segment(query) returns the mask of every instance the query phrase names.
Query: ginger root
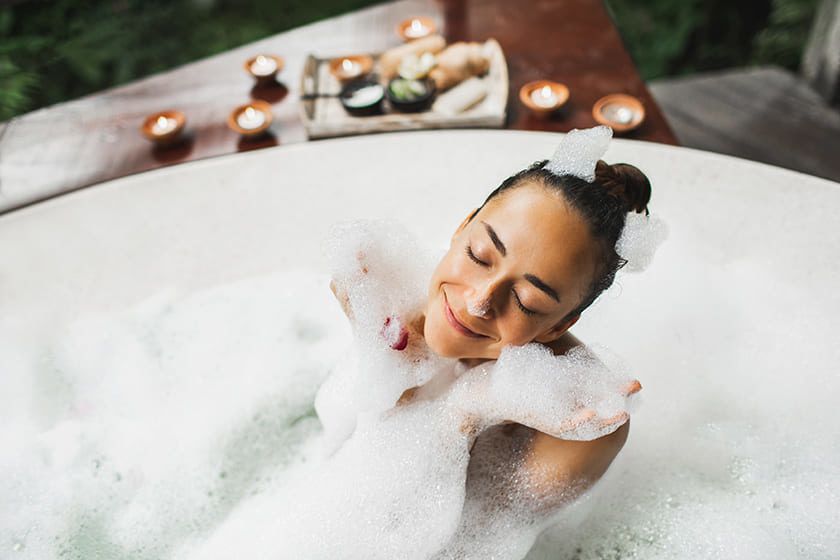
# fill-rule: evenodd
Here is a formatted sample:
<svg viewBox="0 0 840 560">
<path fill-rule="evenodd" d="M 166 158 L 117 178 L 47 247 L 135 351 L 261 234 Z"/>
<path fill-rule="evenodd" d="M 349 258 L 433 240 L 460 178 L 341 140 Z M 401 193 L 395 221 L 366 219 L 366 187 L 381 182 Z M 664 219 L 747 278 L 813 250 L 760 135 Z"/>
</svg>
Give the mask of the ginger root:
<svg viewBox="0 0 840 560">
<path fill-rule="evenodd" d="M 481 75 L 488 71 L 490 63 L 489 59 L 486 55 L 483 43 L 475 42 L 458 42 L 449 46 L 437 55 L 437 66 L 430 71 L 429 76 L 435 83 L 438 90 L 443 91 L 452 87 L 471 77 Z"/>
</svg>

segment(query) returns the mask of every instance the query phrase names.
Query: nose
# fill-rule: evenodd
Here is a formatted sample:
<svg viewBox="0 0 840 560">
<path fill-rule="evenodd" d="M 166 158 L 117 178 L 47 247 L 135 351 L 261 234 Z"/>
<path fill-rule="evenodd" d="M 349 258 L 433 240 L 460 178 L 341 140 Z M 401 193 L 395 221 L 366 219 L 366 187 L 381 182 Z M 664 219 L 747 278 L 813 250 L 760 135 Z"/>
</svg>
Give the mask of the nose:
<svg viewBox="0 0 840 560">
<path fill-rule="evenodd" d="M 467 299 L 467 312 L 476 317 L 486 318 L 491 317 L 493 313 L 493 305 L 494 295 L 498 287 L 495 281 L 489 281 L 484 284 L 474 289 Z"/>
<path fill-rule="evenodd" d="M 486 318 L 490 310 L 490 299 L 485 299 L 481 300 L 467 300 L 467 309 L 470 314 L 477 317 Z"/>
</svg>

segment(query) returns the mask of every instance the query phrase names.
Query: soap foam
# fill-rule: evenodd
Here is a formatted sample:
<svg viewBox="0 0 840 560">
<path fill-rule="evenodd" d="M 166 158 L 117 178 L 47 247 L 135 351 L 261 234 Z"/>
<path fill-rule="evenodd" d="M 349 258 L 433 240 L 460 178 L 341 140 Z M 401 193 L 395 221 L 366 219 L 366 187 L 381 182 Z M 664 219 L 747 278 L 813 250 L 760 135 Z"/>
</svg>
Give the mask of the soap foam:
<svg viewBox="0 0 840 560">
<path fill-rule="evenodd" d="M 667 238 L 668 232 L 667 224 L 660 218 L 653 214 L 646 216 L 639 213 L 631 212 L 627 214 L 625 225 L 621 235 L 616 245 L 616 252 L 623 258 L 627 260 L 627 264 L 621 269 L 631 272 L 639 272 L 644 270 L 651 262 L 656 251 L 661 244 Z"/>
<path fill-rule="evenodd" d="M 589 182 L 595 181 L 595 169 L 598 161 L 606 152 L 613 134 L 611 128 L 604 126 L 598 126 L 588 129 L 574 129 L 563 136 L 549 162 L 545 165 L 545 169 L 557 175 L 571 175 Z"/>
<path fill-rule="evenodd" d="M 420 338 L 422 333 L 409 334 L 410 326 L 423 314 L 428 280 L 436 263 L 433 254 L 400 224 L 385 221 L 360 220 L 334 225 L 325 243 L 331 276 L 339 293 L 346 296 L 352 318 L 354 344 L 346 349 L 347 356 L 319 390 L 315 403 L 316 411 L 334 448 L 351 434 L 359 410 L 382 411 L 392 407 L 406 389 L 424 384 L 441 370 L 451 366 L 451 361 L 440 358 L 425 346 L 412 343 Z M 408 334 L 408 345 L 404 352 L 393 351 L 394 343 Z M 412 368 L 402 366 L 407 354 L 413 362 Z"/>
<path fill-rule="evenodd" d="M 21 328 L 24 317 L 0 316 L 0 420 L 9 428 L 0 433 L 0 556 L 14 558 L 198 559 L 219 557 L 508 559 L 607 558 L 833 558 L 839 549 L 840 483 L 834 466 L 840 459 L 840 430 L 830 407 L 835 377 L 806 377 L 784 387 L 766 381 L 785 378 L 780 368 L 721 378 L 726 363 L 713 362 L 715 375 L 686 376 L 677 370 L 643 376 L 649 405 L 635 413 L 628 443 L 602 481 L 571 504 L 544 492 L 522 468 L 534 430 L 522 425 L 486 426 L 496 420 L 535 410 L 528 422 L 545 421 L 544 413 L 571 413 L 579 404 L 553 402 L 555 393 L 578 378 L 586 389 L 573 398 L 608 414 L 616 410 L 615 385 L 628 375 L 606 352 L 578 350 L 559 360 L 531 347 L 510 350 L 494 365 L 444 370 L 420 391 L 415 402 L 384 411 L 357 409 L 352 434 L 331 449 L 311 403 L 335 364 L 346 365 L 346 350 L 360 336 L 379 341 L 377 352 L 388 353 L 389 338 L 350 331 L 323 275 L 285 273 L 224 286 L 184 297 L 170 291 L 121 312 L 83 317 L 74 323 Z M 772 291 L 750 293 L 755 307 L 766 297 L 800 303 L 800 295 L 771 282 Z M 478 415 L 480 432 L 470 453 L 471 435 L 461 427 Z M 729 268 L 726 275 L 741 275 L 739 286 L 756 271 Z M 767 320 L 755 326 L 768 337 L 777 332 Z M 685 359 L 713 360 L 714 347 Z M 708 286 L 726 304 L 727 286 Z M 813 320 L 818 311 L 809 309 L 796 321 Z M 393 371 L 408 383 L 415 372 Z M 745 346 L 743 354 L 753 360 L 758 350 Z M 582 380 L 586 368 L 603 377 Z M 806 373 L 821 373 L 806 361 Z M 803 399 L 816 404 L 803 412 Z"/>
<path fill-rule="evenodd" d="M 592 440 L 614 431 L 621 424 L 601 424 L 600 420 L 612 418 L 630 408 L 629 399 L 621 390 L 633 380 L 623 373 L 623 367 L 617 370 L 606 367 L 591 350 L 584 347 L 573 348 L 565 356 L 556 356 L 545 346 L 534 343 L 519 347 L 505 347 L 497 361 L 487 363 L 464 375 L 449 397 L 458 401 L 458 406 L 471 415 L 480 418 L 487 427 L 507 421 L 513 421 L 561 439 L 572 440 Z M 570 424 L 584 409 L 595 413 L 589 421 Z"/>
<path fill-rule="evenodd" d="M 489 311 L 490 307 L 490 303 L 489 299 L 485 299 L 477 304 L 471 300 L 467 302 L 467 309 L 470 314 L 474 316 L 480 317 L 484 317 Z"/>
</svg>

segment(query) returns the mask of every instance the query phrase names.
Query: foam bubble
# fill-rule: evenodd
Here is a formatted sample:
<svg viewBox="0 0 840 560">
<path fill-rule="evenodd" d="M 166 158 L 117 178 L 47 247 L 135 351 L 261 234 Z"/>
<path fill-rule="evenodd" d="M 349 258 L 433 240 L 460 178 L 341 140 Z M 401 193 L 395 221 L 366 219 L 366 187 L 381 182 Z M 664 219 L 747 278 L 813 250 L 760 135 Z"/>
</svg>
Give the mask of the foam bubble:
<svg viewBox="0 0 840 560">
<path fill-rule="evenodd" d="M 563 136 L 553 155 L 545 166 L 545 169 L 557 175 L 571 175 L 589 182 L 595 181 L 595 169 L 597 162 L 606 152 L 613 134 L 611 128 L 604 126 L 598 126 L 588 129 L 574 129 Z"/>
<path fill-rule="evenodd" d="M 535 343 L 519 347 L 511 346 L 504 348 L 498 360 L 476 368 L 461 378 L 449 398 L 457 401 L 459 406 L 488 426 L 507 421 L 512 421 L 565 440 L 591 440 L 614 431 L 621 424 L 602 424 L 602 420 L 612 418 L 628 409 L 628 398 L 622 391 L 633 379 L 623 374 L 624 368 L 608 369 L 589 348 L 577 347 L 562 356 L 556 356 L 546 347 Z"/>
<path fill-rule="evenodd" d="M 616 245 L 616 252 L 623 258 L 627 260 L 627 265 L 621 269 L 633 272 L 639 272 L 645 269 L 650 264 L 657 249 L 668 236 L 667 224 L 657 216 L 653 214 L 646 216 L 639 213 L 631 212 L 627 215 L 624 229 Z"/>
<path fill-rule="evenodd" d="M 167 292 L 121 312 L 83 317 L 71 324 L 22 327 L 25 317 L 0 315 L 0 421 L 9 428 L 0 434 L 0 557 L 25 558 L 189 559 L 230 557 L 504 559 L 595 558 L 832 558 L 838 549 L 840 482 L 834 466 L 840 458 L 840 429 L 831 407 L 836 378 L 818 362 L 802 361 L 806 375 L 783 387 L 766 379 L 785 380 L 787 348 L 770 349 L 756 341 L 778 334 L 771 320 L 759 322 L 757 335 L 739 327 L 743 364 L 731 364 L 713 347 L 683 358 L 689 371 L 645 371 L 648 405 L 635 414 L 628 444 L 599 484 L 571 503 L 546 493 L 528 474 L 526 458 L 536 425 L 573 413 L 582 402 L 607 415 L 624 406 L 615 386 L 628 376 L 607 352 L 578 350 L 559 360 L 532 346 L 506 350 L 500 361 L 470 369 L 457 365 L 434 374 L 410 403 L 382 411 L 356 409 L 353 432 L 328 454 L 326 436 L 311 404 L 335 364 L 348 368 L 345 350 L 357 335 L 378 341 L 377 353 L 409 356 L 391 347 L 400 329 L 350 333 L 323 275 L 283 273 L 183 296 Z M 769 298 L 785 298 L 787 309 L 802 305 L 801 294 L 780 281 L 746 295 L 753 310 Z M 725 303 L 732 274 L 741 286 L 758 271 L 733 265 L 719 273 L 720 286 L 704 282 Z M 801 335 L 797 357 L 831 351 Z M 796 326 L 822 319 L 816 309 L 806 308 Z M 390 372 L 409 380 L 410 369 L 379 371 L 378 384 Z M 517 419 L 523 423 L 488 427 L 499 419 Z M 818 404 L 803 412 L 803 398 Z M 379 285 L 400 290 L 385 277 Z M 719 383 L 728 366 L 735 373 Z M 750 322 L 745 312 L 730 317 Z"/>
<path fill-rule="evenodd" d="M 488 298 L 478 303 L 471 300 L 467 302 L 467 309 L 470 314 L 474 316 L 483 317 L 488 313 L 490 306 L 490 302 Z"/>
<path fill-rule="evenodd" d="M 543 354 L 548 350 L 531 347 L 507 350 L 501 360 L 467 370 L 459 368 L 433 391 L 420 391 L 415 401 L 384 411 L 360 411 L 354 432 L 335 453 L 296 473 L 273 492 L 270 500 L 260 500 L 261 511 L 248 508 L 237 513 L 208 541 L 189 553 L 188 558 L 205 560 L 227 558 L 236 552 L 242 541 L 259 543 L 258 550 L 266 557 L 421 559 L 476 545 L 471 528 L 493 525 L 524 528 L 546 518 L 562 500 L 549 489 L 537 494 L 535 484 L 513 460 L 507 467 L 519 469 L 519 478 L 506 487 L 487 480 L 483 491 L 508 497 L 508 505 L 488 502 L 486 494 L 472 498 L 465 507 L 470 450 L 479 433 L 508 418 L 549 430 L 562 415 L 571 416 L 582 404 L 596 405 L 618 390 L 618 385 L 602 377 L 604 367 L 589 353 L 581 352 L 560 361 Z M 527 551 L 537 534 L 526 529 L 513 537 L 517 550 Z M 562 434 L 581 438 L 597 436 L 601 431 L 590 426 L 562 430 Z M 506 460 L 497 454 L 486 458 L 500 465 Z M 582 381 L 588 390 L 566 391 Z M 278 508 L 275 504 L 294 504 L 294 508 Z M 611 413 L 610 406 L 600 408 L 601 413 Z"/>
<path fill-rule="evenodd" d="M 425 383 L 442 370 L 452 367 L 453 362 L 439 357 L 420 342 L 422 335 L 413 326 L 423 313 L 428 279 L 436 263 L 431 252 L 400 224 L 386 221 L 360 220 L 338 224 L 333 227 L 325 244 L 333 280 L 340 297 L 346 298 L 354 334 L 354 344 L 346 349 L 347 359 L 337 366 L 317 394 L 315 406 L 333 447 L 339 445 L 353 430 L 356 415 L 362 411 L 382 411 L 391 408 L 405 390 Z"/>
</svg>

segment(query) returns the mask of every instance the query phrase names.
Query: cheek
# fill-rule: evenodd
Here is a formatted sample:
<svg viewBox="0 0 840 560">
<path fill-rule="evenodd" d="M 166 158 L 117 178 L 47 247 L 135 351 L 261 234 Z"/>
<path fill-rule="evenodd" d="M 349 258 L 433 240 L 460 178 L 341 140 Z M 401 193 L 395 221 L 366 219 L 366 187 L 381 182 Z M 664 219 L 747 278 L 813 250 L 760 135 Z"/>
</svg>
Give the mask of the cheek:
<svg viewBox="0 0 840 560">
<path fill-rule="evenodd" d="M 426 313 L 423 335 L 427 345 L 437 354 L 444 357 L 461 357 L 462 352 L 457 340 L 451 334 L 448 330 L 449 326 L 446 322 L 440 307 L 442 302 L 437 298 L 430 298 Z"/>
<path fill-rule="evenodd" d="M 501 332 L 502 343 L 505 345 L 510 345 L 521 346 L 533 341 L 533 339 L 536 335 L 531 333 L 530 330 L 522 327 L 511 327 L 509 326 Z"/>
<path fill-rule="evenodd" d="M 499 323 L 499 332 L 503 345 L 510 345 L 521 346 L 533 342 L 542 331 L 540 326 L 526 317 L 519 317 L 515 315 L 511 315 L 502 319 Z M 519 313 L 519 310 L 511 310 L 511 313 Z"/>
</svg>

